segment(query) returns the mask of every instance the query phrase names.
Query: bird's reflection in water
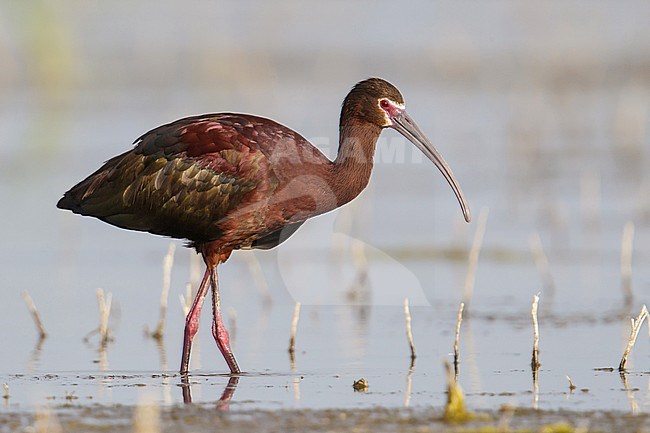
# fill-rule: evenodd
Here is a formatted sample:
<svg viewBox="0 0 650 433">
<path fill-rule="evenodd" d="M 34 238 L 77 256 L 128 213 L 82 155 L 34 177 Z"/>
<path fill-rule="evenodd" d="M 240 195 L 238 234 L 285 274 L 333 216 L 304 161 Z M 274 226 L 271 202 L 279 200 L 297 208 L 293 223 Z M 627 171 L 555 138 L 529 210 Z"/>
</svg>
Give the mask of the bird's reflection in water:
<svg viewBox="0 0 650 433">
<path fill-rule="evenodd" d="M 230 402 L 232 399 L 240 378 L 239 376 L 231 376 L 221 396 L 216 404 L 218 409 L 223 410 L 228 410 Z M 184 404 L 188 404 L 192 403 L 191 386 L 190 375 L 181 375 L 181 386 L 183 397 Z"/>
</svg>

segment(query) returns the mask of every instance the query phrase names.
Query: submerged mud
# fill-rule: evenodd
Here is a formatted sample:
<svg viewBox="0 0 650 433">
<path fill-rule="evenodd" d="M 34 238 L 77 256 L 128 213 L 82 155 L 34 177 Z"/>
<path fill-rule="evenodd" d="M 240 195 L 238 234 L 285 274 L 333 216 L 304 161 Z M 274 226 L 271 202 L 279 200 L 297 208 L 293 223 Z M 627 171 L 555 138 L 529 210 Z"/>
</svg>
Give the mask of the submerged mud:
<svg viewBox="0 0 650 433">
<path fill-rule="evenodd" d="M 246 410 L 226 411 L 220 406 L 213 404 L 196 405 L 180 405 L 167 408 L 117 405 L 109 406 L 59 406 L 36 412 L 10 412 L 0 413 L 0 432 L 34 431 L 63 432 L 130 432 L 134 431 L 151 432 L 254 432 L 400 432 L 404 433 L 473 432 L 507 431 L 512 432 L 605 432 L 629 433 L 650 430 L 650 414 L 635 415 L 616 411 L 575 412 L 571 411 L 546 411 L 514 408 L 480 413 L 470 422 L 461 424 L 452 424 L 445 422 L 441 411 L 427 408 L 377 408 L 351 410 L 347 409 L 303 410 Z"/>
</svg>

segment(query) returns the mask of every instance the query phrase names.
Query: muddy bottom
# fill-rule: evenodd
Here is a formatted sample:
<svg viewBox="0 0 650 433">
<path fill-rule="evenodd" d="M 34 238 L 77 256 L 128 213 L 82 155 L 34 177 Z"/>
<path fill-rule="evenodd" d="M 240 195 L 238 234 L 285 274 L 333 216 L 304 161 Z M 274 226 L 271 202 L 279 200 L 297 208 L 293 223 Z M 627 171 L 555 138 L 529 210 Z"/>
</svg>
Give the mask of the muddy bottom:
<svg viewBox="0 0 650 433">
<path fill-rule="evenodd" d="M 44 412 L 17 412 L 0 414 L 0 432 L 34 431 L 41 432 L 98 432 L 102 431 L 121 432 L 238 432 L 419 432 L 487 432 L 498 431 L 521 432 L 638 432 L 650 429 L 650 415 L 633 415 L 616 411 L 575 412 L 569 411 L 546 411 L 527 409 L 504 409 L 497 411 L 476 413 L 473 421 L 461 424 L 448 423 L 443 420 L 441 411 L 427 408 L 398 409 L 376 408 L 372 409 L 280 410 L 274 411 L 262 410 L 229 412 L 219 405 L 205 405 L 161 407 L 154 406 L 61 406 L 51 408 Z"/>
</svg>

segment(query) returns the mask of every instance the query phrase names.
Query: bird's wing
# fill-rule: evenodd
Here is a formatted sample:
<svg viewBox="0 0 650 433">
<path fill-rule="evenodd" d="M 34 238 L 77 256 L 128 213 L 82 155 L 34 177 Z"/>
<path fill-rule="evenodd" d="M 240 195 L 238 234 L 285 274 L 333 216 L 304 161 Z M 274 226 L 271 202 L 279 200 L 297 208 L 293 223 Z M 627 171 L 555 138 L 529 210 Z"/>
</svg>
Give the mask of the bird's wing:
<svg viewBox="0 0 650 433">
<path fill-rule="evenodd" d="M 134 149 L 109 160 L 97 171 L 65 194 L 57 206 L 82 214 L 96 217 L 116 226 L 200 242 L 218 239 L 224 230 L 220 222 L 236 208 L 249 206 L 261 197 L 268 196 L 279 182 L 270 168 L 269 155 L 257 142 L 261 131 L 256 131 L 256 118 L 239 115 L 207 115 L 183 119 L 154 129 L 139 138 Z"/>
</svg>

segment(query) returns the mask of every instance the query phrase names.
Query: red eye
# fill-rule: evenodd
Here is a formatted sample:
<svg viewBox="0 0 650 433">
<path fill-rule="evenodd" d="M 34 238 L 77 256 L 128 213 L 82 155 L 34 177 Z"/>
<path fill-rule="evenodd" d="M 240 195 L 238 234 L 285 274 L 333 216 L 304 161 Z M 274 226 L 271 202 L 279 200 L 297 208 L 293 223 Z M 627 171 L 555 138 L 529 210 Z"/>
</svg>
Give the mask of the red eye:
<svg viewBox="0 0 650 433">
<path fill-rule="evenodd" d="M 380 107 L 383 109 L 388 109 L 390 107 L 390 103 L 385 99 L 382 99 L 380 102 Z"/>
</svg>

